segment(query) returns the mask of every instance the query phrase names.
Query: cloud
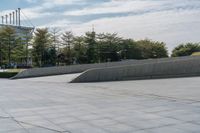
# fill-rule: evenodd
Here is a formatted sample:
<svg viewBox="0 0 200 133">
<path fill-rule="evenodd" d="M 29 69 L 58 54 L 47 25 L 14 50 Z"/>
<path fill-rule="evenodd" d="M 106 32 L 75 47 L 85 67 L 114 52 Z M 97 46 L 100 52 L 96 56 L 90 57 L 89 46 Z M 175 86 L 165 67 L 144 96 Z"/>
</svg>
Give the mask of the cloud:
<svg viewBox="0 0 200 133">
<path fill-rule="evenodd" d="M 35 4 L 29 4 L 35 6 L 30 6 L 22 10 L 31 20 L 36 26 L 41 27 L 47 26 L 48 27 L 59 27 L 64 30 L 72 29 L 75 33 L 80 35 L 87 31 L 92 29 L 92 25 L 95 25 L 96 32 L 118 32 L 121 36 L 129 38 L 139 39 L 148 38 L 152 39 L 166 42 L 170 50 L 175 46 L 180 43 L 187 42 L 196 42 L 200 41 L 198 36 L 196 36 L 200 34 L 200 0 L 26 0 L 27 2 Z"/>
<path fill-rule="evenodd" d="M 25 0 L 29 3 L 36 3 L 38 1 L 36 0 Z"/>
<path fill-rule="evenodd" d="M 161 5 L 161 3 L 159 2 L 151 1 L 153 2 L 146 1 L 142 1 L 136 0 L 138 1 L 126 0 L 125 1 L 119 0 L 111 0 L 113 1 L 103 3 L 99 5 L 96 5 L 92 7 L 87 7 L 81 10 L 72 11 L 68 12 L 65 12 L 65 15 L 84 15 L 97 14 L 110 13 L 114 13 L 131 12 L 140 10 L 144 10 L 148 8 L 151 9 L 154 7 L 157 7 Z"/>
<path fill-rule="evenodd" d="M 194 1 L 186 0 L 176 0 L 176 2 L 173 0 L 164 1 L 158 0 L 142 0 L 144 1 L 138 0 L 111 0 L 113 1 L 103 3 L 99 5 L 96 5 L 92 7 L 87 7 L 81 10 L 72 11 L 68 11 L 63 14 L 67 15 L 76 16 L 88 15 L 97 14 L 95 15 L 101 14 L 116 13 L 120 13 L 137 14 L 135 15 L 146 13 L 162 11 L 171 10 L 187 10 L 200 9 L 200 2 L 198 1 L 192 0 Z"/>
<path fill-rule="evenodd" d="M 86 0 L 24 0 L 27 1 L 29 3 L 37 3 L 36 5 L 32 7 L 24 8 L 22 10 L 26 15 L 27 16 L 31 19 L 44 18 L 44 17 L 53 16 L 55 15 L 54 9 L 56 8 L 60 8 L 60 6 L 65 6 L 75 4 L 73 5 L 77 5 L 85 3 Z M 7 14 L 13 11 L 11 10 L 5 10 L 7 11 L 3 11 L 2 14 Z M 17 0 L 20 2 L 25 1 L 23 0 Z M 62 14 L 61 12 L 60 14 Z"/>
<path fill-rule="evenodd" d="M 74 32 L 79 35 L 84 34 L 84 32 L 92 30 L 92 25 L 95 25 L 96 32 L 114 32 L 118 33 L 122 36 L 127 38 L 140 39 L 148 38 L 152 39 L 166 42 L 168 47 L 170 51 L 176 46 L 181 43 L 188 42 L 196 42 L 200 41 L 198 36 L 200 33 L 200 15 L 200 1 L 196 0 L 170 0 L 166 1 L 158 0 L 127 0 L 126 2 L 123 0 L 113 0 L 108 2 L 104 2 L 98 5 L 94 4 L 94 5 L 77 10 L 73 11 L 68 11 L 64 12 L 64 16 L 69 17 L 69 19 L 66 18 L 54 21 L 54 25 L 60 27 L 64 27 L 61 29 L 73 29 Z M 72 17 L 79 18 L 79 24 L 75 20 L 69 21 L 71 16 Z M 86 21 L 81 19 L 87 16 L 92 16 L 95 15 Z M 120 13 L 125 13 L 121 16 Z M 107 16 L 101 14 L 108 14 Z M 46 25 L 53 25 L 51 23 Z M 117 14 L 113 15 L 110 14 Z"/>
<path fill-rule="evenodd" d="M 83 34 L 86 31 L 91 31 L 92 27 L 92 25 L 95 25 L 95 30 L 98 32 L 111 32 L 111 33 L 115 32 L 124 37 L 128 38 L 132 38 L 137 40 L 140 39 L 149 38 L 155 40 L 163 41 L 167 43 L 167 48 L 168 46 L 170 51 L 176 46 L 181 43 L 188 42 L 200 42 L 198 35 L 200 34 L 200 19 L 196 19 L 200 17 L 200 11 L 184 11 L 180 12 L 172 11 L 166 11 L 164 12 L 157 12 L 149 14 L 145 14 L 136 16 L 128 16 L 122 17 L 108 18 L 104 18 L 96 20 L 80 25 L 73 25 L 75 33 Z"/>
</svg>

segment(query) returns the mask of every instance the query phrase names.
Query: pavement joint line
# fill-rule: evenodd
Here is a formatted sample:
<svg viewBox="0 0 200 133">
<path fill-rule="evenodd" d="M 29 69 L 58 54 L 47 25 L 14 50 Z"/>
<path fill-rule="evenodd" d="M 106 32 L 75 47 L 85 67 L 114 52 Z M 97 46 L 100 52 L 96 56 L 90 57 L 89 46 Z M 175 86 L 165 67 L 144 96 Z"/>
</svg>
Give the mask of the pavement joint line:
<svg viewBox="0 0 200 133">
<path fill-rule="evenodd" d="M 161 126 L 161 129 L 174 129 L 177 127 L 187 125 L 187 128 L 198 132 L 200 124 L 199 121 L 200 102 L 198 97 L 200 92 L 198 88 L 200 78 L 195 79 L 191 79 L 188 81 L 192 84 L 187 86 L 187 90 L 182 89 L 182 85 L 174 88 L 168 88 L 172 90 L 164 92 L 168 87 L 161 88 L 157 91 L 151 91 L 151 89 L 157 89 L 154 84 L 149 87 L 150 91 L 138 91 L 138 86 L 132 87 L 134 83 L 128 84 L 129 88 L 125 89 L 125 93 L 121 93 L 123 89 L 120 84 L 121 89 L 114 85 L 107 90 L 100 89 L 100 92 L 97 89 L 93 90 L 84 86 L 79 88 L 79 86 L 73 85 L 69 87 L 68 86 L 60 85 L 61 91 L 53 86 L 46 90 L 37 89 L 31 93 L 33 86 L 30 87 L 31 92 L 25 82 L 26 91 L 25 92 L 26 96 L 22 98 L 20 94 L 22 93 L 24 89 L 19 87 L 13 91 L 13 89 L 7 89 L 9 86 L 2 87 L 5 91 L 2 96 L 15 96 L 17 93 L 17 97 L 12 97 L 8 100 L 8 106 L 3 105 L 1 110 L 0 119 L 13 123 L 13 124 L 22 131 L 24 130 L 11 120 L 14 118 L 8 116 L 14 116 L 18 121 L 22 117 L 27 117 L 23 115 L 36 117 L 33 122 L 29 122 L 29 119 L 32 121 L 32 117 L 27 120 L 23 118 L 21 121 L 46 127 L 61 131 L 57 133 L 70 133 L 68 130 L 72 132 L 70 124 L 66 123 L 62 123 L 64 126 L 55 123 L 53 118 L 62 122 L 66 120 L 70 115 L 76 118 L 76 120 L 80 119 L 83 121 L 76 121 L 82 123 L 87 122 L 96 125 L 96 130 L 100 127 L 102 130 L 104 124 L 109 125 L 114 128 L 119 128 L 123 130 L 126 126 L 134 128 L 136 130 L 141 129 L 145 130 L 141 132 L 148 132 L 148 128 L 153 128 Z M 50 130 L 46 130 L 38 127 L 31 126 L 21 123 L 30 133 L 34 129 L 44 130 L 44 132 L 51 132 Z M 106 120 L 99 124 L 92 121 L 93 120 L 103 119 L 104 117 L 115 121 Z M 178 84 L 184 82 L 180 80 L 176 80 L 171 83 Z M 66 112 L 65 118 L 60 118 L 60 113 Z M 138 94 L 141 93 L 146 93 L 138 97 L 132 94 L 134 93 Z M 84 128 L 91 127 L 95 132 L 95 128 L 87 124 Z M 82 127 L 72 124 L 77 130 Z M 129 117 L 134 114 L 139 119 L 133 119 L 136 117 Z M 143 122 L 143 118 L 150 120 L 154 120 L 149 122 L 145 120 Z M 3 103 L 7 97 L 2 97 Z M 161 119 L 160 122 L 156 122 L 157 118 Z M 194 80 L 194 87 L 189 88 L 193 83 Z M 146 83 L 145 86 L 141 88 L 146 90 Z M 171 125 L 168 127 L 162 127 L 165 125 Z M 53 125 L 47 121 L 50 121 L 55 124 Z M 42 117 L 46 118 L 45 120 L 38 117 Z M 34 103 L 30 106 L 29 106 L 30 102 Z M 65 100 L 71 98 L 68 102 Z M 158 85 L 162 85 L 161 81 Z M 40 85 L 36 83 L 36 87 Z M 101 84 L 97 84 L 97 86 L 101 86 Z M 147 108 L 150 112 L 146 112 Z M 52 116 L 47 115 L 52 113 Z M 108 94 L 115 94 L 113 96 Z M 121 98 L 119 94 L 123 95 Z M 53 96 L 52 99 L 48 97 Z M 23 100 L 21 104 L 17 105 L 22 101 Z M 192 101 L 187 99 L 193 99 Z M 4 104 L 7 104 L 6 100 Z M 33 114 L 30 112 L 36 112 Z M 65 121 L 71 121 L 70 119 Z M 59 126 L 57 129 L 56 125 Z M 57 99 L 59 97 L 62 99 Z M 169 109 L 172 111 L 167 111 Z M 118 127 L 117 125 L 122 125 Z M 138 121 L 141 120 L 141 123 Z M 105 86 L 111 85 L 109 84 Z M 40 101 L 44 99 L 44 101 Z M 65 129 L 61 129 L 65 127 Z"/>
<path fill-rule="evenodd" d="M 44 129 L 56 132 L 61 133 L 63 133 L 63 131 L 59 131 L 54 129 L 52 129 L 38 125 L 33 124 L 21 121 L 17 121 L 20 123 L 32 126 Z"/>
<path fill-rule="evenodd" d="M 148 130 L 148 129 L 154 129 L 155 128 L 169 127 L 169 126 L 172 126 L 177 124 L 166 124 L 167 125 L 157 126 L 157 127 L 151 127 L 151 128 L 142 128 L 137 130 L 137 131 L 140 131 L 140 130 Z M 115 120 L 115 121 L 117 121 L 118 123 L 125 124 L 125 125 L 128 125 L 135 128 L 138 128 L 137 126 L 134 126 L 130 124 L 128 124 L 124 122 L 122 122 L 118 120 Z M 190 122 L 182 122 L 179 120 L 181 123 L 190 123 Z M 178 120 L 179 119 L 171 118 L 172 119 Z M 170 118 L 170 117 L 166 117 L 166 118 Z M 114 120 L 114 119 L 113 120 Z"/>
<path fill-rule="evenodd" d="M 0 119 L 11 119 L 13 117 L 8 117 L 0 116 Z"/>
<path fill-rule="evenodd" d="M 143 111 L 143 112 L 152 114 L 159 113 L 165 111 L 171 111 L 171 109 L 165 109 L 167 110 L 154 111 L 149 111 L 151 112 L 147 111 Z"/>
<path fill-rule="evenodd" d="M 28 133 L 30 132 L 18 121 L 13 117 L 12 120 L 13 118 L 13 122 L 14 121 L 24 129 L 22 130 L 24 130 Z"/>
<path fill-rule="evenodd" d="M 200 123 L 199 123 L 195 121 L 190 121 L 189 123 L 195 124 L 196 125 L 200 125 Z"/>
<path fill-rule="evenodd" d="M 90 124 L 92 126 L 99 128 L 101 128 L 101 130 L 106 131 L 108 133 L 113 133 L 111 132 L 110 131 L 106 129 L 102 129 L 102 127 L 96 125 Z M 112 125 L 107 125 L 110 126 L 116 125 L 114 124 Z"/>
<path fill-rule="evenodd" d="M 54 123 L 51 121 L 50 121 L 46 118 L 39 114 L 38 113 L 39 116 L 51 123 L 57 126 L 59 126 L 59 125 Z M 59 131 L 57 132 L 64 133 L 70 133 L 72 132 L 66 130 L 64 131 Z M 71 123 L 77 123 L 75 122 L 68 122 Z M 53 130 L 54 130 L 54 129 L 53 128 Z M 57 131 L 57 130 L 56 129 L 56 131 Z"/>
<path fill-rule="evenodd" d="M 153 129 L 165 127 L 168 127 L 176 125 L 177 124 L 165 124 L 167 125 L 157 126 L 148 128 L 144 128 L 138 129 L 140 131 Z"/>
<path fill-rule="evenodd" d="M 73 133 L 70 131 L 64 131 L 61 133 Z"/>
<path fill-rule="evenodd" d="M 29 123 L 21 121 L 16 120 L 15 117 L 11 116 L 7 111 L 6 113 L 11 117 L 8 117 L 8 119 L 12 119 L 14 121 L 26 131 L 28 132 L 26 133 L 30 133 L 29 132 L 24 126 L 21 125 L 23 124 L 30 125 L 36 127 L 37 127 L 48 130 L 53 131 L 60 133 L 64 133 L 61 131 L 60 131 L 53 129 L 47 128 L 42 126 L 36 125 Z M 70 133 L 70 132 L 69 131 L 69 133 Z"/>
<path fill-rule="evenodd" d="M 18 122 L 15 118 L 11 116 L 12 117 L 4 117 L 0 116 L 0 118 L 5 119 L 9 119 L 15 122 L 21 127 L 24 129 L 22 130 L 28 131 L 26 132 L 30 132 L 19 123 L 21 122 Z M 10 115 L 9 113 L 8 115 Z"/>
<path fill-rule="evenodd" d="M 127 123 L 116 120 L 110 117 L 102 117 L 102 119 L 95 119 L 93 120 L 98 120 L 107 119 L 112 120 L 120 124 L 126 125 L 134 128 L 138 128 L 136 127 L 132 125 L 128 125 Z M 87 122 L 87 124 L 100 128 L 102 128 L 100 126 L 92 124 L 93 123 L 90 123 L 88 122 L 92 120 L 80 120 L 83 121 Z M 105 129 L 101 129 L 103 130 L 110 133 L 110 131 Z M 117 125 L 115 124 L 117 123 L 109 125 L 107 126 L 110 126 Z M 140 129 L 138 129 L 138 130 L 139 130 Z"/>
<path fill-rule="evenodd" d="M 21 127 L 24 129 L 22 130 L 28 131 L 26 132 L 30 132 L 20 124 L 13 116 L 9 113 L 3 109 L 1 110 L 4 110 L 4 111 L 9 117 L 6 119 L 10 119 L 15 122 Z"/>
<path fill-rule="evenodd" d="M 150 94 L 146 93 L 141 93 L 140 91 L 140 95 L 143 96 L 149 96 L 158 97 L 162 99 L 166 99 L 171 100 L 176 102 L 177 101 L 185 100 L 186 101 L 190 101 L 194 103 L 196 103 L 200 102 L 200 101 L 196 100 L 188 99 L 184 99 L 178 98 L 167 96 L 162 96 L 149 93 Z M 122 94 L 106 94 L 108 96 L 117 96 L 121 95 L 122 96 L 126 96 Z M 96 87 L 98 86 L 93 86 L 89 85 L 88 87 L 93 88 L 91 87 Z M 100 88 L 102 87 L 100 86 L 99 86 Z M 103 93 L 104 94 L 105 96 L 105 93 Z"/>
<path fill-rule="evenodd" d="M 165 118 L 169 118 L 174 119 L 179 121 L 183 124 L 184 123 L 190 123 L 195 122 L 190 120 L 187 121 L 181 120 L 172 116 L 168 116 Z M 200 125 L 199 123 L 198 125 Z M 196 122 L 196 124 L 197 124 L 197 123 Z"/>
<path fill-rule="evenodd" d="M 170 100 L 175 101 L 175 102 L 184 100 L 187 101 L 191 101 L 195 103 L 199 103 L 200 101 L 197 100 L 187 99 L 176 98 L 168 96 L 163 96 L 152 94 L 148 93 L 150 94 L 143 94 L 145 95 L 149 96 L 148 95 L 150 96 L 157 97 L 164 99 L 166 99 Z M 190 103 L 185 103 L 188 104 L 192 104 Z M 184 103 L 186 102 L 181 102 Z"/>
<path fill-rule="evenodd" d="M 33 112 L 39 116 L 52 124 L 55 124 L 53 122 L 49 120 L 41 114 L 37 112 Z"/>
<path fill-rule="evenodd" d="M 80 121 L 85 122 L 89 125 L 92 126 L 99 128 L 102 128 L 100 126 L 92 124 L 93 123 L 90 123 L 88 122 L 93 120 L 80 120 L 79 118 Z M 107 117 L 102 117 L 102 119 L 93 119 L 96 120 L 108 119 L 113 120 L 111 118 Z M 101 129 L 103 130 L 109 132 L 105 129 Z M 115 121 L 117 122 L 116 119 Z M 75 123 L 77 122 L 72 122 Z M 114 125 L 116 124 L 111 124 Z M 69 133 L 71 133 L 70 131 Z M 77 117 L 77 119 L 78 119 L 78 118 Z"/>
<path fill-rule="evenodd" d="M 159 97 L 161 99 L 166 99 L 174 101 L 179 101 L 177 100 L 182 101 L 180 100 L 191 101 L 193 103 L 199 103 L 200 101 L 196 100 L 188 99 L 174 98 L 176 97 L 165 96 L 157 95 L 149 93 L 141 93 L 140 91 L 140 96 L 148 96 Z M 120 95 L 121 95 L 121 94 L 120 93 Z"/>
</svg>

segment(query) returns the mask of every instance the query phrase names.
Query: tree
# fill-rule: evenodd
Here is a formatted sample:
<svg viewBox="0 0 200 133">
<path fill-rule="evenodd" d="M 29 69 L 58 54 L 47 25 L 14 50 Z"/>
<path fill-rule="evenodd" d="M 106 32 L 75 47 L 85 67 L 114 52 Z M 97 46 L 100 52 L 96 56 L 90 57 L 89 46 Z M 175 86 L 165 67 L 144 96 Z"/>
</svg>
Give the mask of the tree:
<svg viewBox="0 0 200 133">
<path fill-rule="evenodd" d="M 193 54 L 195 52 L 200 52 L 200 44 L 198 43 L 189 43 L 185 44 L 181 44 L 179 45 L 175 48 L 174 49 L 172 52 L 172 56 L 171 54 L 172 57 L 185 56 L 189 56 Z"/>
<path fill-rule="evenodd" d="M 121 45 L 123 41 L 124 40 L 120 37 L 118 37 L 116 33 L 112 34 L 108 33 L 100 33 L 102 34 L 98 34 L 98 51 L 100 59 L 101 62 L 114 61 L 118 61 L 119 59 L 119 52 L 122 51 L 123 51 Z"/>
<path fill-rule="evenodd" d="M 72 53 L 71 52 L 71 48 L 73 44 L 73 40 L 74 36 L 72 32 L 70 31 L 66 31 L 66 32 L 62 34 L 61 41 L 62 39 L 62 44 L 64 47 L 64 54 L 66 58 L 66 60 L 65 58 L 66 64 L 71 64 L 72 63 L 72 59 L 71 55 Z"/>
<path fill-rule="evenodd" d="M 34 60 L 36 64 L 36 66 L 40 66 L 39 67 L 47 65 L 48 61 L 47 52 L 50 47 L 52 42 L 50 37 L 51 37 L 49 33 L 47 28 L 39 29 L 40 28 L 36 29 L 35 35 L 33 41 L 33 54 Z"/>
<path fill-rule="evenodd" d="M 51 34 L 52 46 L 53 48 L 58 49 L 60 46 L 60 30 L 57 28 L 51 28 L 50 31 L 51 29 L 50 34 Z"/>
<path fill-rule="evenodd" d="M 122 59 L 141 59 L 141 52 L 139 47 L 135 41 L 131 39 L 124 39 L 121 45 L 122 48 L 121 49 L 120 54 Z"/>
<path fill-rule="evenodd" d="M 17 57 L 12 54 L 17 52 L 16 51 L 19 49 L 20 46 L 22 51 L 23 49 L 23 48 L 20 44 L 20 39 L 17 35 L 15 31 L 12 27 L 8 26 L 4 26 L 6 27 L 2 27 L 0 31 L 1 45 L 1 65 L 2 63 L 3 62 L 9 66 L 7 67 L 11 67 L 11 62 L 13 62 Z"/>
<path fill-rule="evenodd" d="M 77 63 L 81 64 L 83 63 L 87 63 L 87 57 L 86 52 L 87 54 L 87 48 L 86 46 L 84 37 L 80 36 L 81 37 L 75 37 L 73 43 L 74 43 L 73 52 L 74 50 L 74 55 L 76 62 Z"/>
<path fill-rule="evenodd" d="M 14 27 L 10 26 L 4 26 L 0 27 L 0 65 L 6 65 L 9 67 L 13 67 L 13 65 L 15 65 L 22 64 L 25 60 L 26 62 L 27 65 L 28 51 L 28 44 L 31 38 L 30 32 L 26 30 L 22 30 L 20 34 L 16 32 L 16 30 Z"/>
<path fill-rule="evenodd" d="M 3 59 L 5 55 L 5 46 L 3 42 L 4 38 L 3 40 L 4 33 L 3 35 L 3 30 L 1 27 L 0 32 L 0 66 L 4 65 L 3 64 L 3 60 L 5 59 Z"/>
<path fill-rule="evenodd" d="M 29 30 L 27 30 L 21 31 L 21 34 L 18 40 L 19 40 L 19 46 L 16 47 L 16 52 L 15 50 L 14 55 L 16 58 L 15 57 L 16 61 L 15 59 L 16 62 L 21 62 L 19 61 L 20 59 L 22 64 L 25 60 L 25 64 L 27 68 L 29 64 L 28 63 L 28 62 L 30 58 L 31 50 L 29 46 L 30 46 L 30 42 L 32 39 L 32 34 L 33 30 L 31 29 Z"/>
<path fill-rule="evenodd" d="M 96 40 L 96 33 L 94 32 L 86 32 L 85 37 L 85 42 L 87 46 L 87 53 L 86 51 L 87 59 L 88 64 L 89 63 L 93 63 L 97 62 L 98 58 L 97 60 L 98 57 L 97 56 L 96 45 L 97 47 L 96 43 L 97 45 Z"/>
<path fill-rule="evenodd" d="M 45 50 L 45 66 L 55 66 L 56 64 L 57 55 L 56 57 L 56 51 L 54 47 L 50 47 L 46 49 Z"/>
<path fill-rule="evenodd" d="M 166 44 L 164 42 L 152 41 L 148 39 L 143 40 L 137 41 L 137 43 L 140 49 L 141 53 L 141 59 L 157 58 L 163 58 L 168 57 L 168 51 L 166 47 Z"/>
<path fill-rule="evenodd" d="M 59 52 L 60 46 L 60 30 L 57 28 L 52 28 L 50 32 L 51 34 L 51 39 L 52 43 L 51 50 L 50 50 L 52 54 L 54 57 L 50 57 L 55 60 L 50 61 L 53 63 L 51 64 L 56 64 L 56 62 L 59 66 L 59 59 L 57 59 L 57 55 L 58 57 L 60 50 Z"/>
</svg>

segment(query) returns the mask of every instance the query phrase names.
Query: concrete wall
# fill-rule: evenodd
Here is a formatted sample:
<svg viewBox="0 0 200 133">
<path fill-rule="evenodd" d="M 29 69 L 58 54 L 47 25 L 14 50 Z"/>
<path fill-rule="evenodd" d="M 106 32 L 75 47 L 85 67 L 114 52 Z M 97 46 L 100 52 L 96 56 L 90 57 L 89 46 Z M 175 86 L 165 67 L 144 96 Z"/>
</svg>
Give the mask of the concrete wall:
<svg viewBox="0 0 200 133">
<path fill-rule="evenodd" d="M 157 59 L 139 60 L 130 60 L 118 62 L 103 63 L 93 64 L 75 65 L 67 66 L 57 67 L 39 68 L 35 68 L 26 70 L 21 72 L 11 79 L 27 78 L 34 77 L 48 76 L 55 75 L 69 74 L 76 73 L 80 73 L 85 71 L 89 69 L 102 68 L 112 67 L 119 66 L 125 66 L 136 65 L 148 63 L 164 62 L 167 61 L 172 60 L 171 58 L 164 58 L 162 59 Z M 185 60 L 192 58 L 192 59 L 196 57 L 179 57 L 177 58 L 173 58 L 173 60 Z"/>
<path fill-rule="evenodd" d="M 180 58 L 172 58 L 164 59 L 148 60 L 144 60 L 140 62 L 136 63 L 132 65 L 126 66 L 113 67 L 105 68 L 92 69 L 88 70 L 73 80 L 72 83 L 87 82 L 94 82 L 109 81 L 130 80 L 143 79 L 164 78 L 179 77 L 196 76 L 200 76 L 200 57 L 182 57 Z"/>
<path fill-rule="evenodd" d="M 126 61 L 117 62 L 105 63 L 91 64 L 77 65 L 65 66 L 59 67 L 55 67 L 39 68 L 35 68 L 26 70 L 21 72 L 11 79 L 14 79 L 27 78 L 34 77 L 48 76 L 55 75 L 69 74 L 76 73 L 80 73 L 85 71 L 89 69 L 96 68 L 102 68 L 116 66 L 121 66 L 133 64 L 139 61 L 135 60 L 128 60 Z"/>
</svg>

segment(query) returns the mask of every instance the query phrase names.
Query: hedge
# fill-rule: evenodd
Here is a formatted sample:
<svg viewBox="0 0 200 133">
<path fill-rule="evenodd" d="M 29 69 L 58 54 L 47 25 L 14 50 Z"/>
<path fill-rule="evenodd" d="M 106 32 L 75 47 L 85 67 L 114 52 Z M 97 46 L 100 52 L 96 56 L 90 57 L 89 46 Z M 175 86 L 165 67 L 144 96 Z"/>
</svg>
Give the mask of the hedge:
<svg viewBox="0 0 200 133">
<path fill-rule="evenodd" d="M 17 72 L 0 72 L 0 78 L 10 78 L 16 75 L 17 74 L 19 73 Z"/>
</svg>

